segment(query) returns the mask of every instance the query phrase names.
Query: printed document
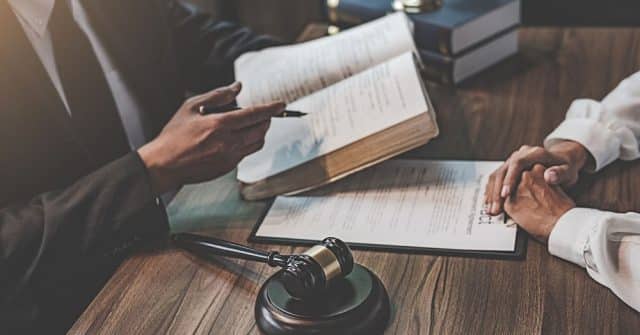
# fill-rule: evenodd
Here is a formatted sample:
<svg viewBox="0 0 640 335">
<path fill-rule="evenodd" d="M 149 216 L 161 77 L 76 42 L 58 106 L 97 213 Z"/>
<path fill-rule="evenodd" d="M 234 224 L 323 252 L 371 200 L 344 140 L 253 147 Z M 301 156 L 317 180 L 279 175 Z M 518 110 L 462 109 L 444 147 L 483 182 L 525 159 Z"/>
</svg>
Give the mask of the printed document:
<svg viewBox="0 0 640 335">
<path fill-rule="evenodd" d="M 503 215 L 491 216 L 485 212 L 484 191 L 489 176 L 502 162 L 403 160 L 391 160 L 323 188 L 302 195 L 277 197 L 256 233 L 256 237 L 309 240 L 319 240 L 328 236 L 337 237 L 347 242 L 376 246 L 392 246 L 462 250 L 495 251 L 515 251 L 517 227 Z"/>
</svg>

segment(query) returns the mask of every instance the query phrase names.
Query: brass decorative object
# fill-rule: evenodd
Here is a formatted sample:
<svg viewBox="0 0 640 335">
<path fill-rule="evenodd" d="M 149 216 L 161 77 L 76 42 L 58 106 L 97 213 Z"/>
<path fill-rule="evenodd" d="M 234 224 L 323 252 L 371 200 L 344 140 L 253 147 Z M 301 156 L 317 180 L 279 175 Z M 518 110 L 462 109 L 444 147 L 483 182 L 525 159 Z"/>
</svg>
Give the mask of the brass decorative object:
<svg viewBox="0 0 640 335">
<path fill-rule="evenodd" d="M 397 11 L 402 11 L 413 14 L 417 13 L 421 13 L 425 12 L 434 11 L 440 8 L 444 0 L 393 0 L 392 5 L 393 9 Z"/>
<path fill-rule="evenodd" d="M 337 23 L 339 19 L 339 16 L 337 11 L 338 5 L 339 7 L 340 0 L 327 0 L 326 3 L 328 10 L 328 15 L 329 21 L 333 23 Z"/>
<path fill-rule="evenodd" d="M 340 32 L 340 28 L 337 26 L 333 25 L 329 25 L 327 29 L 327 34 L 330 36 L 338 34 Z"/>
</svg>

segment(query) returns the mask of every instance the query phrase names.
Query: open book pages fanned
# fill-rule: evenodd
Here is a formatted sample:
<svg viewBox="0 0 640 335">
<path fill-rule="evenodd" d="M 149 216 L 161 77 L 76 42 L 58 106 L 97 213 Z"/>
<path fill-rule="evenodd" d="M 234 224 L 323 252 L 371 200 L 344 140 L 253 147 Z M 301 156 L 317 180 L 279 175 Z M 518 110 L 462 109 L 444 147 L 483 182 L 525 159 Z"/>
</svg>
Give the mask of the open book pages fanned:
<svg viewBox="0 0 640 335">
<path fill-rule="evenodd" d="M 278 100 L 286 100 L 289 109 L 302 111 L 309 114 L 301 118 L 273 119 L 263 149 L 247 157 L 239 164 L 238 179 L 243 183 L 242 194 L 246 199 L 254 200 L 309 190 L 341 178 L 426 143 L 439 134 L 434 111 L 420 76 L 409 22 L 405 14 L 398 13 L 334 36 L 292 46 L 272 48 L 242 56 L 236 63 L 236 76 L 245 86 L 237 101 L 242 107 Z"/>
</svg>

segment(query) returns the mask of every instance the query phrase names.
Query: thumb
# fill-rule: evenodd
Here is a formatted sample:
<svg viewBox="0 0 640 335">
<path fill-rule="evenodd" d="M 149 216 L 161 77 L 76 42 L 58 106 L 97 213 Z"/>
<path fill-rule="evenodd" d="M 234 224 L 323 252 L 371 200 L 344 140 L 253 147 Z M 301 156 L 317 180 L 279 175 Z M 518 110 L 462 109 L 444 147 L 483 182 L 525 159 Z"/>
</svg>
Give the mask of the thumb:
<svg viewBox="0 0 640 335">
<path fill-rule="evenodd" d="M 577 175 L 575 171 L 572 170 L 568 164 L 563 164 L 565 165 L 560 165 L 551 167 L 545 170 L 544 177 L 546 182 L 551 185 L 561 185 L 570 186 L 577 181 Z"/>
</svg>

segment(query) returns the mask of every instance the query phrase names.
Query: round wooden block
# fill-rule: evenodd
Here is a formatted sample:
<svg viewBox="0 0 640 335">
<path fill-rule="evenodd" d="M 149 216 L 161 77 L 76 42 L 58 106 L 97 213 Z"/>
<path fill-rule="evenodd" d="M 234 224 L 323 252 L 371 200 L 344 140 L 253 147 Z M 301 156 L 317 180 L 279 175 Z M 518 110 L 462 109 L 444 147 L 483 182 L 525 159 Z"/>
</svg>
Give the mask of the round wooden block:
<svg viewBox="0 0 640 335">
<path fill-rule="evenodd" d="M 288 294 L 280 280 L 281 272 L 276 273 L 265 282 L 258 295 L 255 310 L 255 315 L 258 327 L 264 333 L 268 335 L 342 334 L 363 335 L 382 334 L 387 326 L 390 315 L 390 304 L 387 292 L 379 278 L 369 270 L 362 266 L 356 264 L 353 270 L 345 279 L 338 281 L 324 293 L 311 300 L 297 300 Z"/>
</svg>

